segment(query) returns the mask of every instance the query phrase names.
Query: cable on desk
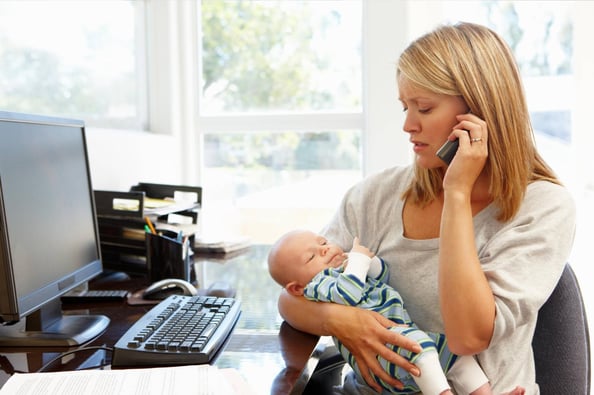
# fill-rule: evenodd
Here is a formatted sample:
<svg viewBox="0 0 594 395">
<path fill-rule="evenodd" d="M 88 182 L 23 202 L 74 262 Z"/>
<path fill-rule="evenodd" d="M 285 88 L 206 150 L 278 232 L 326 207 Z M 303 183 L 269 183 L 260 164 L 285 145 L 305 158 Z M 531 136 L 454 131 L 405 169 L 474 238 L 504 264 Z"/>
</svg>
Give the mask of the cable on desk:
<svg viewBox="0 0 594 395">
<path fill-rule="evenodd" d="M 27 373 L 14 368 L 9 359 L 2 355 L 0 355 L 0 369 L 1 369 L 11 376 L 15 373 Z"/>
<path fill-rule="evenodd" d="M 52 365 L 52 364 L 66 356 L 80 352 L 88 351 L 93 350 L 105 350 L 103 351 L 113 352 L 113 348 L 105 346 L 91 346 L 87 347 L 84 347 L 62 353 L 52 359 L 36 371 L 38 373 L 43 372 Z M 92 369 L 101 368 L 108 365 L 104 359 L 100 365 L 93 366 L 88 368 L 80 369 L 78 370 L 88 370 Z"/>
</svg>

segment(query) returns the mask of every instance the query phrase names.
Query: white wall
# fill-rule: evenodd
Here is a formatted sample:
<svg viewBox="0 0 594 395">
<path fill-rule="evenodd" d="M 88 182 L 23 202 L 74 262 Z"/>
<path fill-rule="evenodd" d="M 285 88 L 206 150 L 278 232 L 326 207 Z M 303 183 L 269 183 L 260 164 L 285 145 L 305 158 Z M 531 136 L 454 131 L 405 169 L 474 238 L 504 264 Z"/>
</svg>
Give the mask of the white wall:
<svg viewBox="0 0 594 395">
<path fill-rule="evenodd" d="M 364 54 L 363 58 L 365 75 L 363 83 L 364 89 L 365 132 L 364 139 L 364 174 L 370 174 L 398 164 L 410 163 L 412 150 L 407 136 L 402 129 L 404 119 L 396 85 L 396 65 L 399 55 L 407 43 L 407 32 L 408 20 L 404 16 L 407 12 L 407 3 L 388 0 L 375 0 L 364 3 L 364 18 L 368 21 L 374 21 L 363 25 L 368 29 L 364 35 Z"/>
<path fill-rule="evenodd" d="M 200 151 L 196 141 L 196 126 L 194 122 L 198 85 L 195 79 L 195 37 L 187 32 L 195 26 L 197 15 L 196 2 L 155 1 L 146 3 L 146 24 L 152 27 L 147 32 L 148 71 L 147 82 L 150 95 L 148 114 L 150 127 L 150 131 L 126 131 L 88 128 L 87 135 L 91 172 L 94 189 L 127 191 L 133 185 L 139 182 L 149 182 L 185 185 L 197 185 L 199 156 Z"/>
<path fill-rule="evenodd" d="M 138 182 L 151 182 L 173 184 L 181 184 L 181 159 L 179 153 L 179 144 L 177 139 L 171 136 L 137 131 L 94 129 L 88 128 L 87 133 L 87 143 L 93 188 L 106 190 L 127 191 Z"/>
</svg>

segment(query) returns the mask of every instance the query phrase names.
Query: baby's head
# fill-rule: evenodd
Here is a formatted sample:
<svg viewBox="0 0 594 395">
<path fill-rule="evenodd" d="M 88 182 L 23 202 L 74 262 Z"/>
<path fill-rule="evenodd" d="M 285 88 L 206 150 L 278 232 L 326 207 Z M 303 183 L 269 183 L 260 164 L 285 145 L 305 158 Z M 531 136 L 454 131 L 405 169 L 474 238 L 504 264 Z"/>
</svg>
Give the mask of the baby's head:
<svg viewBox="0 0 594 395">
<path fill-rule="evenodd" d="M 346 256 L 343 250 L 336 245 L 328 243 L 325 238 L 310 231 L 304 230 L 295 230 L 285 234 L 273 245 L 268 257 L 268 263 L 269 271 L 273 279 L 282 286 L 286 288 L 289 293 L 296 295 L 302 295 L 305 286 L 315 275 L 329 267 L 339 267 L 344 263 Z"/>
</svg>

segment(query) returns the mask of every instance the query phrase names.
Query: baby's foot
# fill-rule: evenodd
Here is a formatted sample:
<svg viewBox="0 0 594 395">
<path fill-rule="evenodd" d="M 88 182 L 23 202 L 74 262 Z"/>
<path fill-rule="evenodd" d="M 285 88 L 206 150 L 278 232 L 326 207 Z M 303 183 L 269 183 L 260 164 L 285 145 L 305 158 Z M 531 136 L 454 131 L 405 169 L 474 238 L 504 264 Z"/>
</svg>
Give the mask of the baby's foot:
<svg viewBox="0 0 594 395">
<path fill-rule="evenodd" d="M 518 385 L 515 389 L 507 393 L 501 394 L 504 395 L 525 395 L 525 389 L 519 386 Z"/>
</svg>

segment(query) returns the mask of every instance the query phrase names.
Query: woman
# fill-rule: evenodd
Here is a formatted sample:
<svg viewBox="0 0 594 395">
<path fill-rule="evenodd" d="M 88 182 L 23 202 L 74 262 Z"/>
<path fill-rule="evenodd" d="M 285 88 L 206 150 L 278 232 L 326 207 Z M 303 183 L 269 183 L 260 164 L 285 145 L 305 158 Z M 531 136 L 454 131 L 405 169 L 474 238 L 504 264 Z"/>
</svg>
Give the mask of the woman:
<svg viewBox="0 0 594 395">
<path fill-rule="evenodd" d="M 400 291 L 412 320 L 425 330 L 446 333 L 451 351 L 460 355 L 475 355 L 491 382 L 494 394 L 511 391 L 518 385 L 526 389 L 526 394 L 538 394 L 531 343 L 538 311 L 556 285 L 572 247 L 575 225 L 575 208 L 572 198 L 537 152 L 519 72 L 510 49 L 496 33 L 480 25 L 460 23 L 452 26 L 443 26 L 414 41 L 401 55 L 397 67 L 398 93 L 406 115 L 403 129 L 410 137 L 416 160 L 411 166 L 391 168 L 367 178 L 347 192 L 339 210 L 323 233 L 330 240 L 347 250 L 355 236 L 390 265 L 390 284 Z M 374 375 L 398 387 L 400 383 L 384 372 L 377 360 L 378 354 L 418 376 L 418 368 L 389 350 L 384 344 L 395 344 L 414 351 L 418 345 L 386 329 L 391 323 L 377 314 L 352 307 L 312 302 L 282 292 L 279 302 L 280 313 L 294 327 L 314 334 L 335 336 L 352 352 L 367 384 L 348 379 L 344 389 L 349 392 L 371 393 L 369 386 L 380 391 Z M 435 155 L 444 142 L 458 139 L 458 150 L 449 166 Z"/>
</svg>

